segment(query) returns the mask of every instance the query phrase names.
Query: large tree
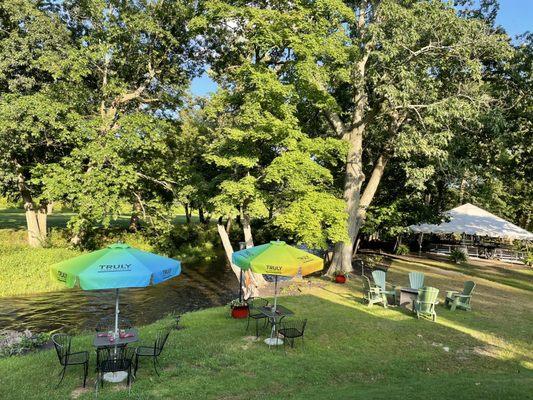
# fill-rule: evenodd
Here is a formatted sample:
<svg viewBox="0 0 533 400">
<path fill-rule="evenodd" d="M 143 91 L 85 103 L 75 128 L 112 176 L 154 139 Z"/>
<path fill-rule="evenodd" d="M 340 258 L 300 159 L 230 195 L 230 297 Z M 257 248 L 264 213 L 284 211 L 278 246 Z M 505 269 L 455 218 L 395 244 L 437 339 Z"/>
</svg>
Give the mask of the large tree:
<svg viewBox="0 0 533 400">
<path fill-rule="evenodd" d="M 86 99 L 84 140 L 68 157 L 64 157 L 43 179 L 50 195 L 70 202 L 77 213 L 70 225 L 79 239 L 92 227 L 102 223 L 106 225 L 120 213 L 124 202 L 134 204 L 132 223 L 141 216 L 155 227 L 161 224 L 170 228 L 170 206 L 174 197 L 174 182 L 173 178 L 176 141 L 175 136 L 179 129 L 176 112 L 191 77 L 196 71 L 197 65 L 195 53 L 194 30 L 190 28 L 189 23 L 194 14 L 194 7 L 186 1 L 137 1 L 133 2 L 88 0 L 83 2 L 67 1 L 60 3 L 58 13 L 72 32 L 84 62 L 91 68 L 83 82 L 88 92 Z"/>
<path fill-rule="evenodd" d="M 79 140 L 79 126 L 82 121 L 71 101 L 70 91 L 75 91 L 85 72 L 83 66 L 77 60 L 78 55 L 68 31 L 55 14 L 39 7 L 37 2 L 26 0 L 16 0 L 0 3 L 0 98 L 0 192 L 23 202 L 26 215 L 29 245 L 41 246 L 46 238 L 46 219 L 48 198 L 42 194 L 42 185 L 33 173 L 36 166 L 46 171 L 50 165 L 69 153 Z"/>
<path fill-rule="evenodd" d="M 437 1 L 388 0 L 378 1 L 324 1 L 317 2 L 247 2 L 237 1 L 211 2 L 211 9 L 226 19 L 214 36 L 219 38 L 217 55 L 224 54 L 211 64 L 217 73 L 228 61 L 236 66 L 244 60 L 262 64 L 276 75 L 280 82 L 295 88 L 299 104 L 299 123 L 311 136 L 332 136 L 346 142 L 348 151 L 343 170 L 344 178 L 343 194 L 348 215 L 348 239 L 337 243 L 330 272 L 336 269 L 350 271 L 355 240 L 387 166 L 392 161 L 403 168 L 411 181 L 419 184 L 433 175 L 435 169 L 430 160 L 445 157 L 447 144 L 453 138 L 452 121 L 475 119 L 487 104 L 488 94 L 483 77 L 484 61 L 505 56 L 508 51 L 506 36 L 494 33 L 485 20 L 460 15 L 449 3 Z"/>
</svg>

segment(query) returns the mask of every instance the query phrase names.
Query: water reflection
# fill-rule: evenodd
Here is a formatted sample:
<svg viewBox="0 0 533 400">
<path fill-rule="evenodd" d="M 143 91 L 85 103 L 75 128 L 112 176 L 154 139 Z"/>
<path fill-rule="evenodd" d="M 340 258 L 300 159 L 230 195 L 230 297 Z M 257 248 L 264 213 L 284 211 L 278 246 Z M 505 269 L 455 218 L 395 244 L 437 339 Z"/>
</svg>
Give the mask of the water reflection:
<svg viewBox="0 0 533 400">
<path fill-rule="evenodd" d="M 192 266 L 182 264 L 182 272 L 179 276 L 157 286 L 135 289 L 125 289 L 120 291 L 120 303 L 121 315 L 130 319 L 133 324 L 137 326 L 153 322 L 172 311 L 180 313 L 228 303 L 238 293 L 238 283 L 233 273 L 221 257 L 212 263 Z M 102 317 L 114 314 L 114 291 L 84 291 L 77 289 L 67 289 L 60 291 L 35 295 L 0 298 L 0 329 L 9 329 L 20 330 L 29 329 L 33 332 L 44 332 L 59 328 L 70 331 L 92 330 Z"/>
</svg>

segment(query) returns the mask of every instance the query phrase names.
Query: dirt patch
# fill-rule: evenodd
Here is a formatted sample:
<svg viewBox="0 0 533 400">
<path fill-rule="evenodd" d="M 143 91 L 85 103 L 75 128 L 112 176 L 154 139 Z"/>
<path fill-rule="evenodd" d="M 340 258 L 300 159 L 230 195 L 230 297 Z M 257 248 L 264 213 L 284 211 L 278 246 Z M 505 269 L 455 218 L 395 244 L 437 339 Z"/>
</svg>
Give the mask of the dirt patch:
<svg viewBox="0 0 533 400">
<path fill-rule="evenodd" d="M 85 388 L 82 387 L 74 389 L 71 393 L 71 397 L 72 399 L 76 399 L 90 391 L 89 386 L 88 384 Z"/>
</svg>

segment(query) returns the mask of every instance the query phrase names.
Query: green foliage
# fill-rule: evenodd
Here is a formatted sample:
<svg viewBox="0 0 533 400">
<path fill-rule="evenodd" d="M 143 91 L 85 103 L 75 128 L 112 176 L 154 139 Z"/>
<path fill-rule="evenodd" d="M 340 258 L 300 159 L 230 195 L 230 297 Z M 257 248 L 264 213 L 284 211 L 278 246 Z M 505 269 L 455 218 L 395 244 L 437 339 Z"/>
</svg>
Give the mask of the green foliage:
<svg viewBox="0 0 533 400">
<path fill-rule="evenodd" d="M 463 250 L 459 249 L 453 249 L 450 254 L 449 258 L 451 262 L 458 263 L 463 263 L 467 261 L 468 261 L 468 255 Z"/>
<path fill-rule="evenodd" d="M 39 348 L 50 340 L 50 333 L 39 333 L 32 335 L 29 331 L 25 331 L 27 332 L 22 333 L 22 336 L 10 345 L 0 347 L 0 357 L 6 357 L 18 355 L 22 355 L 28 352 Z M 2 337 L 11 332 L 4 332 L 0 331 L 0 342 L 6 340 Z"/>
<path fill-rule="evenodd" d="M 304 244 L 311 248 L 317 248 L 326 249 L 335 242 L 345 240 L 346 236 L 346 214 L 344 210 L 344 202 L 330 194 L 315 192 L 308 192 L 300 199 L 296 200 L 276 215 L 272 223 L 275 227 L 279 228 L 288 239 L 295 242 Z"/>
<path fill-rule="evenodd" d="M 403 244 L 399 244 L 401 245 L 398 245 L 395 251 L 395 254 L 400 255 L 405 255 L 409 254 L 410 250 L 408 246 Z"/>
</svg>

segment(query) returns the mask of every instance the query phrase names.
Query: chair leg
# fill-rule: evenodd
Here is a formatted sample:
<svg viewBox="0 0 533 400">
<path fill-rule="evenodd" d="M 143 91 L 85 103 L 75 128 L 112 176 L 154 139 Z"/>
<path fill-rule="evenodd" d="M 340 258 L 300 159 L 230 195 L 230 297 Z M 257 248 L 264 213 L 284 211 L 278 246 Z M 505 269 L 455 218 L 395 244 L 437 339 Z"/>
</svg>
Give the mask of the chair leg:
<svg viewBox="0 0 533 400">
<path fill-rule="evenodd" d="M 61 377 L 59 382 L 56 386 L 56 388 L 58 388 L 62 382 L 63 381 L 67 365 L 66 367 L 66 364 L 63 368 L 63 370 L 61 372 Z"/>
<path fill-rule="evenodd" d="M 83 386 L 85 389 L 86 385 L 86 379 L 88 375 L 88 360 L 84 365 L 84 373 Z"/>
<path fill-rule="evenodd" d="M 259 337 L 259 321 L 260 320 L 256 319 L 256 339 L 260 338 Z"/>
<path fill-rule="evenodd" d="M 133 375 L 136 377 L 139 361 L 139 356 L 137 353 L 135 356 L 135 365 Z"/>
<path fill-rule="evenodd" d="M 250 317 L 249 315 L 247 319 L 247 323 L 246 327 L 245 332 L 248 332 L 250 321 Z"/>
<path fill-rule="evenodd" d="M 157 357 L 154 356 L 153 359 L 153 363 L 154 369 L 157 375 L 160 376 L 160 375 L 157 369 Z"/>
</svg>

